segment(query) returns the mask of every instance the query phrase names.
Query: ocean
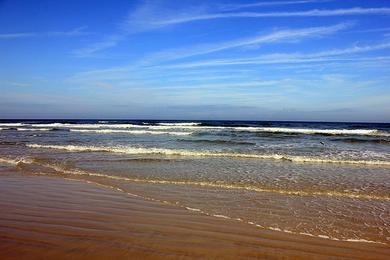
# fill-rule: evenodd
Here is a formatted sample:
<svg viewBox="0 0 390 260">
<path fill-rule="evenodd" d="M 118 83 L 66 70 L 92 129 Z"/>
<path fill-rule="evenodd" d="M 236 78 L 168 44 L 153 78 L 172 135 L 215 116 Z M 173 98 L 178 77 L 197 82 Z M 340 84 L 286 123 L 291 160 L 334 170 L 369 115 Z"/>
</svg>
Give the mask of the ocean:
<svg viewBox="0 0 390 260">
<path fill-rule="evenodd" d="M 84 180 L 100 184 L 150 200 L 179 206 L 201 214 L 243 222 L 260 228 L 335 240 L 368 242 L 390 245 L 390 124 L 380 123 L 285 122 L 267 121 L 173 121 L 143 120 L 0 120 L 0 173 L 11 169 L 26 174 L 43 174 Z"/>
</svg>

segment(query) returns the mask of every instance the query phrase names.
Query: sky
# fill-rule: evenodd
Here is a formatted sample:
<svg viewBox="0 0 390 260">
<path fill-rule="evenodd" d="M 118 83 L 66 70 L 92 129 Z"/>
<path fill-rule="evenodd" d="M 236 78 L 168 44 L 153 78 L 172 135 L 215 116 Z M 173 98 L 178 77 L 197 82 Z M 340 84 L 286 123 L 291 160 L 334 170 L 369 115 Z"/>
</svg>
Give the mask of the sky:
<svg viewBox="0 0 390 260">
<path fill-rule="evenodd" d="M 0 0 L 0 118 L 60 118 L 224 120 L 350 121 L 371 122 L 390 122 L 390 0 L 285 0 L 221 1 L 129 0 L 125 1 L 73 0 Z"/>
</svg>

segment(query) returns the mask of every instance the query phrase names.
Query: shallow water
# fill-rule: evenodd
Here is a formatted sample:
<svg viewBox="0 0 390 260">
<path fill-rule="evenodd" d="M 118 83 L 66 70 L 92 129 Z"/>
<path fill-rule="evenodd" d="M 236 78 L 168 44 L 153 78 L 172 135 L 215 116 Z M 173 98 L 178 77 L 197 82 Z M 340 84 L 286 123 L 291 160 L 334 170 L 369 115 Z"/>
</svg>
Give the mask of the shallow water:
<svg viewBox="0 0 390 260">
<path fill-rule="evenodd" d="M 253 224 L 261 228 L 320 237 L 336 240 L 361 241 L 390 244 L 390 124 L 273 122 L 240 122 L 214 121 L 192 122 L 126 121 L 56 121 L 0 121 L 0 166 L 17 168 L 21 172 L 43 173 L 89 179 L 105 184 L 109 184 L 142 196 L 165 201 L 207 214 Z"/>
</svg>

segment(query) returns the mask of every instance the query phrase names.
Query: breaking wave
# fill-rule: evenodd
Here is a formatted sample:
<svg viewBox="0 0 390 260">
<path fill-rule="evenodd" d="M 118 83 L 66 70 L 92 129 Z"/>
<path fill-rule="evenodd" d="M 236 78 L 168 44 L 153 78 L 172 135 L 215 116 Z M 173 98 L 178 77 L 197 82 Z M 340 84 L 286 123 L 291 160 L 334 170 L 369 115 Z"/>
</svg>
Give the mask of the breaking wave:
<svg viewBox="0 0 390 260">
<path fill-rule="evenodd" d="M 16 165 L 20 163 L 33 164 L 49 168 L 62 173 L 76 175 L 83 175 L 124 181 L 157 184 L 187 185 L 207 187 L 213 188 L 232 189 L 245 190 L 259 192 L 265 192 L 297 196 L 319 196 L 340 197 L 356 199 L 364 199 L 385 200 L 390 201 L 390 196 L 384 195 L 342 191 L 328 190 L 319 191 L 311 190 L 303 190 L 285 189 L 265 187 L 247 184 L 242 184 L 204 181 L 178 180 L 151 179 L 147 178 L 128 177 L 111 175 L 71 168 L 65 168 L 59 165 L 42 162 L 38 160 L 21 158 L 20 159 L 0 158 L 0 163 L 4 163 Z"/>
<path fill-rule="evenodd" d="M 279 133 L 286 133 L 309 134 L 313 134 L 336 135 L 360 135 L 381 136 L 390 136 L 390 133 L 382 131 L 375 129 L 321 129 L 299 128 L 291 128 L 269 127 L 237 127 L 232 129 L 236 131 L 262 132 Z"/>
<path fill-rule="evenodd" d="M 33 160 L 28 159 L 24 158 L 18 158 L 14 159 L 10 158 L 5 158 L 1 157 L 0 160 L 0 164 L 5 164 L 18 165 L 20 163 L 33 164 Z"/>
<path fill-rule="evenodd" d="M 0 123 L 0 126 L 10 127 L 15 126 L 22 126 L 25 124 L 23 123 Z"/>
<path fill-rule="evenodd" d="M 156 125 L 146 124 L 128 124 L 130 123 L 116 124 L 98 123 L 82 124 L 60 123 L 51 123 L 47 124 L 39 123 L 2 123 L 0 126 L 10 127 L 17 126 L 23 126 L 43 128 L 50 127 L 54 127 L 74 129 L 123 129 L 140 128 L 143 130 L 167 130 L 174 129 L 193 130 L 205 132 L 210 131 L 208 132 L 214 131 L 219 132 L 223 131 L 244 132 L 267 133 L 303 134 L 337 135 L 353 135 L 376 136 L 390 136 L 389 132 L 376 129 L 326 129 L 316 128 L 272 127 L 244 126 L 236 127 L 238 126 L 207 126 L 200 123 L 190 122 L 192 123 L 157 123 Z"/>
<path fill-rule="evenodd" d="M 54 131 L 54 129 L 52 128 L 17 128 L 17 131 Z"/>
<path fill-rule="evenodd" d="M 165 126 L 198 126 L 202 124 L 200 123 L 191 122 L 189 123 L 158 123 L 158 125 Z"/>
<path fill-rule="evenodd" d="M 13 127 L 9 127 L 7 128 L 0 128 L 0 131 L 62 131 L 65 129 L 53 128 L 36 128 L 38 127 L 30 128 L 23 128 L 19 127 L 17 128 Z"/>
<path fill-rule="evenodd" d="M 390 161 L 372 160 L 353 160 L 333 159 L 329 159 L 318 157 L 299 156 L 275 154 L 254 154 L 234 153 L 230 153 L 206 151 L 195 151 L 175 149 L 147 148 L 119 147 L 109 147 L 87 146 L 63 145 L 52 145 L 28 144 L 25 146 L 32 148 L 55 149 L 79 152 L 107 152 L 127 154 L 155 154 L 173 156 L 207 157 L 225 157 L 249 159 L 274 160 L 278 160 L 289 161 L 297 163 L 320 163 L 343 164 L 368 165 L 390 166 Z"/>
<path fill-rule="evenodd" d="M 174 132 L 158 131 L 138 130 L 122 130 L 102 129 L 98 129 L 94 130 L 90 129 L 72 129 L 69 131 L 73 132 L 92 133 L 112 134 L 118 133 L 137 134 L 146 134 L 165 135 L 170 135 L 185 136 L 193 134 L 190 132 Z"/>
</svg>

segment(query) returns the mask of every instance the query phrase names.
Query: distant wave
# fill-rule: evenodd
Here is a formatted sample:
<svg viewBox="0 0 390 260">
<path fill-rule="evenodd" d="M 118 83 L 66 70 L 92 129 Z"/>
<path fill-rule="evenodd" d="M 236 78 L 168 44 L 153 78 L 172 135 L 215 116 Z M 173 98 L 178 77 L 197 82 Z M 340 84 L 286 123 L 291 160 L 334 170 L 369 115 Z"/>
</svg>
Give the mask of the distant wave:
<svg viewBox="0 0 390 260">
<path fill-rule="evenodd" d="M 52 128 L 17 128 L 17 131 L 54 131 L 54 129 Z"/>
<path fill-rule="evenodd" d="M 85 128 L 89 129 L 90 128 L 94 129 L 101 128 L 127 128 L 142 127 L 144 128 L 146 126 L 131 124 L 100 124 L 102 123 L 96 124 L 80 124 L 60 123 L 50 123 L 48 124 L 24 124 L 24 126 L 41 127 L 51 127 L 70 128 Z"/>
<path fill-rule="evenodd" d="M 389 133 L 375 129 L 321 129 L 299 128 L 292 128 L 270 127 L 237 127 L 232 129 L 236 131 L 243 131 L 260 132 L 283 133 L 287 133 L 310 134 L 315 134 L 336 135 L 361 135 L 384 136 L 390 136 L 390 133 Z"/>
<path fill-rule="evenodd" d="M 191 122 L 189 123 L 158 123 L 158 125 L 165 126 L 197 126 L 202 124 L 200 123 Z"/>
<path fill-rule="evenodd" d="M 12 127 L 13 126 L 23 126 L 23 123 L 0 123 L 0 126 Z"/>
<path fill-rule="evenodd" d="M 192 123 L 157 123 L 157 125 L 143 124 L 109 124 L 105 123 L 87 124 L 54 123 L 47 124 L 31 123 L 9 123 L 0 124 L 0 126 L 6 126 L 10 127 L 15 126 L 25 126 L 42 128 L 49 127 L 76 129 L 125 129 L 140 128 L 145 131 L 148 130 L 170 130 L 174 129 L 181 130 L 195 130 L 198 132 L 203 132 L 207 133 L 212 131 L 217 133 L 225 131 L 240 132 L 269 133 L 300 134 L 310 134 L 333 135 L 355 135 L 378 136 L 390 136 L 390 132 L 383 131 L 376 129 L 326 129 L 282 127 L 268 127 L 246 126 L 206 126 L 200 123 L 190 122 Z"/>
<path fill-rule="evenodd" d="M 2 127 L 1 126 L 0 131 L 10 131 L 14 130 L 15 132 L 17 129 L 18 128 L 10 127 Z"/>
<path fill-rule="evenodd" d="M 214 140 L 204 139 L 179 139 L 176 141 L 182 142 L 186 142 L 203 143 L 207 143 L 224 144 L 229 144 L 246 145 L 255 145 L 255 143 L 251 142 L 243 141 L 225 140 L 218 139 Z"/>
<path fill-rule="evenodd" d="M 369 165 L 390 166 L 390 161 L 370 160 L 353 160 L 333 159 L 329 159 L 318 157 L 294 156 L 292 155 L 268 154 L 253 154 L 233 153 L 229 153 L 206 151 L 196 151 L 173 149 L 149 148 L 116 147 L 81 146 L 69 145 L 50 145 L 30 144 L 25 145 L 31 148 L 37 148 L 56 149 L 81 152 L 107 152 L 129 154 L 156 154 L 172 156 L 210 157 L 222 157 L 243 158 L 252 159 L 275 160 L 281 160 L 299 163 L 320 163 L 343 164 Z"/>
<path fill-rule="evenodd" d="M 36 127 L 32 128 L 28 128 L 16 127 L 18 128 L 12 127 L 8 127 L 10 128 L 0 128 L 0 131 L 60 131 L 64 129 L 52 128 L 38 128 Z"/>
<path fill-rule="evenodd" d="M 243 132 L 266 133 L 274 133 L 297 134 L 311 134 L 334 135 L 357 135 L 380 136 L 390 136 L 390 133 L 383 131 L 375 129 L 323 129 L 301 128 L 296 128 L 274 127 L 241 127 L 219 126 L 205 126 L 201 125 L 193 126 L 171 125 L 162 125 L 158 126 L 147 126 L 147 128 L 156 129 L 170 129 L 174 128 L 181 129 L 188 129 L 200 131 L 224 131 Z"/>
<path fill-rule="evenodd" d="M 118 133 L 137 134 L 146 134 L 165 135 L 170 135 L 185 136 L 193 134 L 190 132 L 169 132 L 157 131 L 137 130 L 118 130 L 104 129 L 94 130 L 90 129 L 86 130 L 81 129 L 75 130 L 77 129 L 72 129 L 69 131 L 73 132 L 92 133 L 112 134 Z"/>
</svg>

